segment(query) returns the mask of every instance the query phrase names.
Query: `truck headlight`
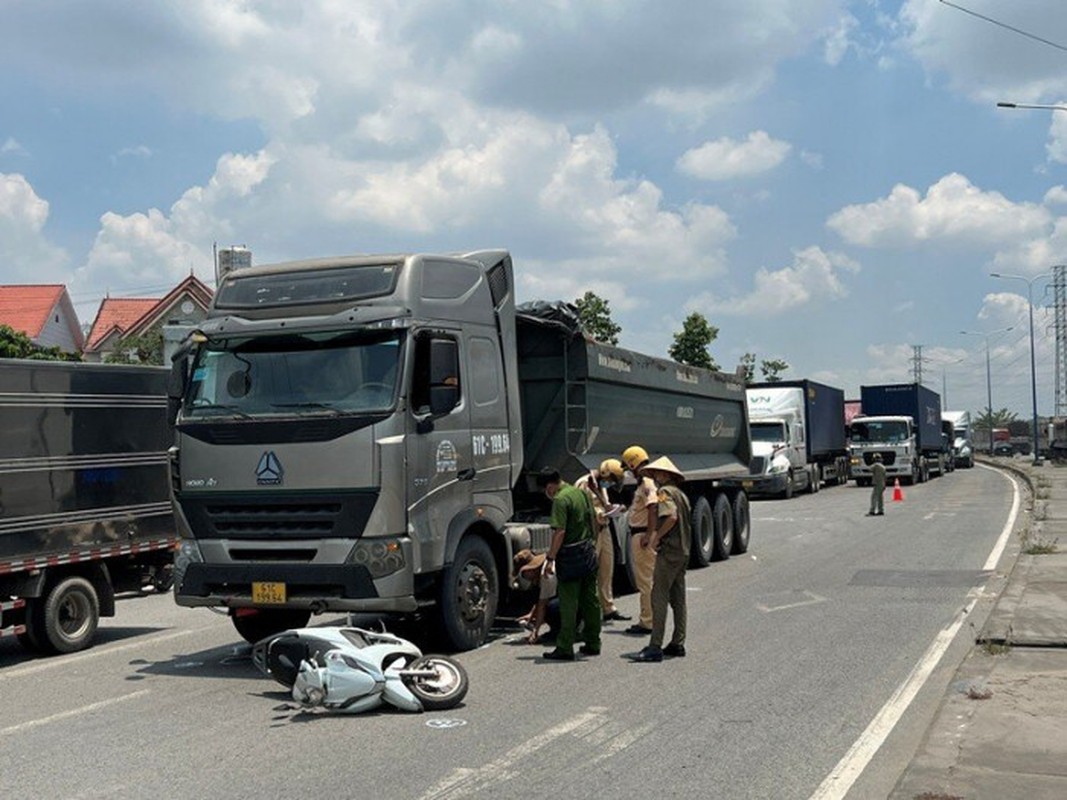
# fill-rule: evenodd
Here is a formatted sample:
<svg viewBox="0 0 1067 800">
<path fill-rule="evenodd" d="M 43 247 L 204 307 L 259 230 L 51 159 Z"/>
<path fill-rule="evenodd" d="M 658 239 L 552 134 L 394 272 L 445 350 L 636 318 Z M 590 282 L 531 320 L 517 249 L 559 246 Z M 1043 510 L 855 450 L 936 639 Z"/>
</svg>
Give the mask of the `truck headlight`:
<svg viewBox="0 0 1067 800">
<path fill-rule="evenodd" d="M 789 467 L 789 463 L 773 463 L 768 470 L 768 475 L 777 475 L 782 474 L 788 471 Z"/>
<path fill-rule="evenodd" d="M 182 539 L 174 555 L 173 572 L 173 586 L 176 594 L 182 586 L 185 571 L 191 563 L 203 563 L 204 560 L 197 541 L 193 539 Z"/>
<path fill-rule="evenodd" d="M 361 539 L 353 547 L 346 559 L 347 563 L 357 564 L 366 567 L 372 578 L 379 578 L 396 572 L 405 566 L 405 560 L 402 547 L 399 541 L 394 539 Z"/>
</svg>

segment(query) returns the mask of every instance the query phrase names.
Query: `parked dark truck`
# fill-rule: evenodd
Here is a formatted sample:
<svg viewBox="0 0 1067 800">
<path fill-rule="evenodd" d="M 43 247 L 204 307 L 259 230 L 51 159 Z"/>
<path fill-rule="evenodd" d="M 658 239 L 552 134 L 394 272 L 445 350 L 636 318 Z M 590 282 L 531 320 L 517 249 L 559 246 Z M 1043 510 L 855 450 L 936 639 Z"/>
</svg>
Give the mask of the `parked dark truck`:
<svg viewBox="0 0 1067 800">
<path fill-rule="evenodd" d="M 808 380 L 797 380 L 750 384 L 746 392 L 753 452 L 750 475 L 741 483 L 752 495 L 768 495 L 790 498 L 797 489 L 818 492 L 824 480 L 832 486 L 848 481 L 849 455 L 842 421 L 845 411 L 843 390 Z"/>
<path fill-rule="evenodd" d="M 861 387 L 862 416 L 855 417 L 850 424 L 851 471 L 858 485 L 869 485 L 871 480 L 871 463 L 874 453 L 880 453 L 889 479 L 899 478 L 908 483 L 925 482 L 933 471 L 940 475 L 945 472 L 940 395 L 920 384 L 910 383 Z"/>
<path fill-rule="evenodd" d="M 176 541 L 167 473 L 167 452 L 171 435 L 166 415 L 168 370 L 155 368 L 2 359 L 0 367 L 0 636 L 15 635 L 28 648 L 48 653 L 77 651 L 91 645 L 100 616 L 114 616 L 116 592 L 137 590 L 153 579 L 165 587 Z"/>
<path fill-rule="evenodd" d="M 699 562 L 745 550 L 750 536 L 746 493 L 722 487 L 723 477 L 745 472 L 750 454 L 743 385 L 736 378 L 591 342 L 564 324 L 516 314 L 511 258 L 496 249 L 459 256 L 420 255 L 344 257 L 263 266 L 231 272 L 221 284 L 208 318 L 175 362 L 176 436 L 171 465 L 182 544 L 175 566 L 175 598 L 180 605 L 229 608 L 239 634 L 254 641 L 325 611 L 425 614 L 459 650 L 484 642 L 511 574 L 511 554 L 521 547 L 546 548 L 550 534 L 534 479 L 543 466 L 554 466 L 570 479 L 637 442 L 655 455 L 668 455 L 688 474 Z"/>
</svg>

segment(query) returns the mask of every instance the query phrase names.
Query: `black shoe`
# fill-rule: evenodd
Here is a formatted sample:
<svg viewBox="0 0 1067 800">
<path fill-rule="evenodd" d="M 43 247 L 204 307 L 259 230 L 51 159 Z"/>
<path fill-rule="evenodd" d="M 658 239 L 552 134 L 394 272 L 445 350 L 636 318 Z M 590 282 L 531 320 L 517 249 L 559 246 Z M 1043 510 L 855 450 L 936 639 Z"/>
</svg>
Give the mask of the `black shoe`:
<svg viewBox="0 0 1067 800">
<path fill-rule="evenodd" d="M 637 653 L 631 654 L 629 657 L 632 661 L 648 663 L 662 662 L 664 655 L 664 651 L 660 648 L 648 646 Z"/>
<path fill-rule="evenodd" d="M 579 649 L 579 653 L 586 656 L 599 656 L 601 652 L 600 648 L 592 648 L 587 645 L 583 644 Z"/>
<path fill-rule="evenodd" d="M 878 516 L 883 516 L 884 514 L 884 512 L 877 512 L 873 515 Z"/>
<path fill-rule="evenodd" d="M 644 636 L 652 634 L 652 628 L 646 628 L 637 623 L 627 628 L 624 632 L 629 635 L 635 635 Z"/>
<path fill-rule="evenodd" d="M 665 657 L 681 658 L 686 656 L 686 650 L 684 645 L 671 643 L 664 647 L 662 652 Z"/>
<path fill-rule="evenodd" d="M 576 658 L 573 652 L 568 653 L 557 648 L 543 653 L 543 658 L 547 660 L 564 661 L 575 661 Z"/>
<path fill-rule="evenodd" d="M 870 511 L 866 513 L 866 516 L 874 516 L 876 515 L 875 512 L 872 512 Z"/>
<path fill-rule="evenodd" d="M 604 614 L 603 619 L 605 622 L 610 621 L 628 621 L 632 619 L 630 615 L 625 615 L 616 610 Z"/>
</svg>

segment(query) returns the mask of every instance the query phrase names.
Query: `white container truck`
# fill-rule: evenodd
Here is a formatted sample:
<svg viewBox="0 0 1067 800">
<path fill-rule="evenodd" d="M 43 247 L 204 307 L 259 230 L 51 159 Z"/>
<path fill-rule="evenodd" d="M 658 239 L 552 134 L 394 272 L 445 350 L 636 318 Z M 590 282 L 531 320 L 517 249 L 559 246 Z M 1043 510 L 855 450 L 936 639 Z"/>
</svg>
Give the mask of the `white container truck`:
<svg viewBox="0 0 1067 800">
<path fill-rule="evenodd" d="M 943 411 L 941 419 L 952 423 L 954 431 L 954 438 L 952 449 L 955 466 L 970 468 L 974 467 L 974 454 L 970 431 L 971 420 L 969 411 Z"/>
<path fill-rule="evenodd" d="M 789 498 L 798 490 L 817 492 L 824 480 L 829 484 L 842 484 L 848 480 L 848 452 L 843 423 L 844 397 L 842 390 L 808 380 L 754 384 L 746 390 L 753 456 L 750 466 L 751 475 L 742 482 L 749 494 Z"/>
</svg>

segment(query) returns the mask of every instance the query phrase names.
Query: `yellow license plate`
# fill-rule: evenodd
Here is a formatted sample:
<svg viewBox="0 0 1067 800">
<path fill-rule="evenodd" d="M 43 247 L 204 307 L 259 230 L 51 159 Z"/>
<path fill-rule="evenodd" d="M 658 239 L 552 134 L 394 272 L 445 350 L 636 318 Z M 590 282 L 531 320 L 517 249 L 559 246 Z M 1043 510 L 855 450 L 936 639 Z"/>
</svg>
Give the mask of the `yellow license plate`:
<svg viewBox="0 0 1067 800">
<path fill-rule="evenodd" d="M 745 480 L 747 481 L 742 481 L 742 484 L 743 488 L 748 489 L 752 488 L 754 484 L 754 482 L 750 480 Z"/>
<path fill-rule="evenodd" d="M 284 582 L 252 582 L 252 602 L 259 604 L 284 604 L 287 598 L 286 585 Z"/>
</svg>

